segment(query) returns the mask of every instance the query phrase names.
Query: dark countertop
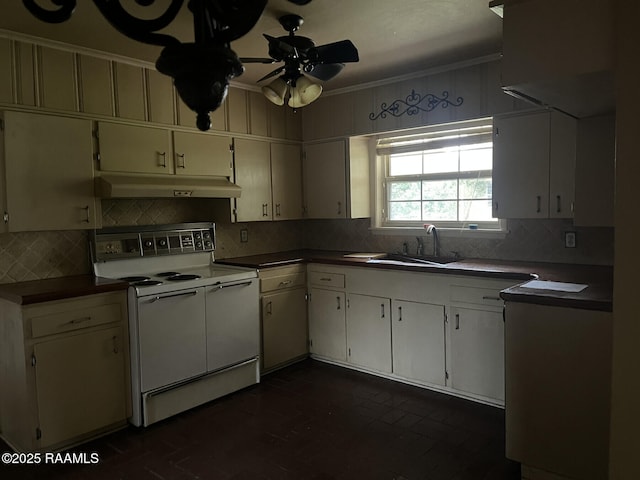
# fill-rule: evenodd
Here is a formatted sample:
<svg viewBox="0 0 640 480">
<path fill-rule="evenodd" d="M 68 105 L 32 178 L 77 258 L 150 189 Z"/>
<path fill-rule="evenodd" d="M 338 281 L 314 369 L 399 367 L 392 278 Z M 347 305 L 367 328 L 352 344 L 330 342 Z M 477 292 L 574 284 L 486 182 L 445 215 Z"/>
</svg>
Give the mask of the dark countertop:
<svg viewBox="0 0 640 480">
<path fill-rule="evenodd" d="M 216 262 L 261 269 L 303 263 L 322 263 L 346 266 L 357 266 L 390 270 L 415 271 L 429 273 L 477 276 L 487 278 L 514 279 L 514 286 L 505 290 L 501 294 L 504 300 L 509 301 L 608 311 L 612 311 L 613 267 L 604 266 L 511 261 L 483 259 L 465 259 L 439 266 L 420 264 L 410 265 L 404 264 L 368 263 L 368 258 L 344 258 L 345 254 L 354 252 L 306 250 L 289 251 L 215 260 Z M 520 285 L 535 278 L 546 281 L 588 284 L 588 288 L 576 293 L 525 288 Z"/>
<path fill-rule="evenodd" d="M 128 283 L 123 281 L 98 277 L 91 275 L 70 276 L 5 284 L 0 284 L 0 298 L 2 298 L 21 305 L 25 305 L 101 293 L 123 290 L 128 289 Z"/>
</svg>

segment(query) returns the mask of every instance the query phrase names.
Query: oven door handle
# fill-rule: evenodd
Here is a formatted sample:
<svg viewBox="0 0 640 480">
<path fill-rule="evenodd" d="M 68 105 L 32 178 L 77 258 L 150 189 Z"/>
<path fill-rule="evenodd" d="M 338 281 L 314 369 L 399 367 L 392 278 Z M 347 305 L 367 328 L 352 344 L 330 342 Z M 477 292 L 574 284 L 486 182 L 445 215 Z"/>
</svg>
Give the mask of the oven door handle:
<svg viewBox="0 0 640 480">
<path fill-rule="evenodd" d="M 197 295 L 198 291 L 192 291 L 190 292 L 184 292 L 170 295 L 158 296 L 154 297 L 151 301 L 151 302 L 155 302 L 160 300 L 184 296 L 192 296 Z"/>
<path fill-rule="evenodd" d="M 243 286 L 248 286 L 250 285 L 254 282 L 250 280 L 251 281 L 240 282 L 242 283 L 226 284 L 222 284 L 213 286 L 219 290 L 225 288 L 229 288 Z"/>
</svg>

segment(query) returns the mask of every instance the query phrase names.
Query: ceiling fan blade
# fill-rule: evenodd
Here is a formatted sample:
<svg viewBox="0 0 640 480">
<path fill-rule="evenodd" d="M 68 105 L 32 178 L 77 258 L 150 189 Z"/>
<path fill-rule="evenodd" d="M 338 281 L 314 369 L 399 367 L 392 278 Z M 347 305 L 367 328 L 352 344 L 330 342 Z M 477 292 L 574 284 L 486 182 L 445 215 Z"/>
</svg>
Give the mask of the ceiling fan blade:
<svg viewBox="0 0 640 480">
<path fill-rule="evenodd" d="M 259 79 L 257 82 L 261 82 L 262 81 L 273 77 L 276 76 L 285 70 L 285 66 L 282 66 L 274 70 L 268 74 Z"/>
<path fill-rule="evenodd" d="M 286 56 L 290 55 L 294 55 L 296 52 L 295 48 L 287 43 L 278 38 L 266 34 L 262 34 L 267 40 L 269 44 L 269 55 L 278 60 L 283 60 Z"/>
<path fill-rule="evenodd" d="M 272 58 L 240 58 L 241 63 L 252 63 L 271 64 L 276 63 L 276 60 Z"/>
<path fill-rule="evenodd" d="M 331 63 L 329 64 L 318 64 L 313 67 L 309 72 L 305 71 L 308 75 L 312 76 L 322 81 L 327 81 L 334 77 L 346 66 L 342 63 Z"/>
<path fill-rule="evenodd" d="M 359 57 L 358 50 L 350 40 L 344 40 L 316 47 L 314 55 L 317 60 L 311 60 L 315 63 L 333 64 L 338 63 L 359 62 Z"/>
<path fill-rule="evenodd" d="M 296 5 L 300 5 L 300 6 L 308 4 L 312 0 L 289 0 L 289 2 L 293 3 Z"/>
</svg>

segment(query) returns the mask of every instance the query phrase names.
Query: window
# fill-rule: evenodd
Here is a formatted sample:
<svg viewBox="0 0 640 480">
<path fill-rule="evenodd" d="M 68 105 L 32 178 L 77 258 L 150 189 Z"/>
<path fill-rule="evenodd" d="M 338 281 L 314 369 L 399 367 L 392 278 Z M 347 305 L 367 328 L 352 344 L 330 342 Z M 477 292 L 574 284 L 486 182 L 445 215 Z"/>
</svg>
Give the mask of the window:
<svg viewBox="0 0 640 480">
<path fill-rule="evenodd" d="M 492 217 L 492 127 L 491 118 L 468 122 L 438 126 L 419 134 L 378 139 L 377 152 L 380 164 L 378 181 L 382 194 L 379 203 L 379 227 L 421 227 L 425 223 L 432 223 L 441 228 L 468 228 L 468 224 L 476 224 L 481 229 L 501 229 L 500 221 Z"/>
</svg>

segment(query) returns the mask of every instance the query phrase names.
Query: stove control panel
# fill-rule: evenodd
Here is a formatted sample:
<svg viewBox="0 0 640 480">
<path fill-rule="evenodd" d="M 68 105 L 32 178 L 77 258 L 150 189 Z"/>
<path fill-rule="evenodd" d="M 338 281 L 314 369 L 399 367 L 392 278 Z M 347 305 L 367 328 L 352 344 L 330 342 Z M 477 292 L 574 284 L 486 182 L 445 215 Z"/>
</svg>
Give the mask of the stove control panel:
<svg viewBox="0 0 640 480">
<path fill-rule="evenodd" d="M 201 252 L 211 252 L 215 250 L 215 232 L 213 224 L 184 224 L 184 228 L 160 228 L 156 230 L 148 228 L 138 232 L 126 232 L 120 227 L 96 231 L 92 240 L 94 261 L 104 261 L 114 259 L 183 254 Z M 175 225 L 174 227 L 180 227 L 183 225 Z"/>
</svg>

